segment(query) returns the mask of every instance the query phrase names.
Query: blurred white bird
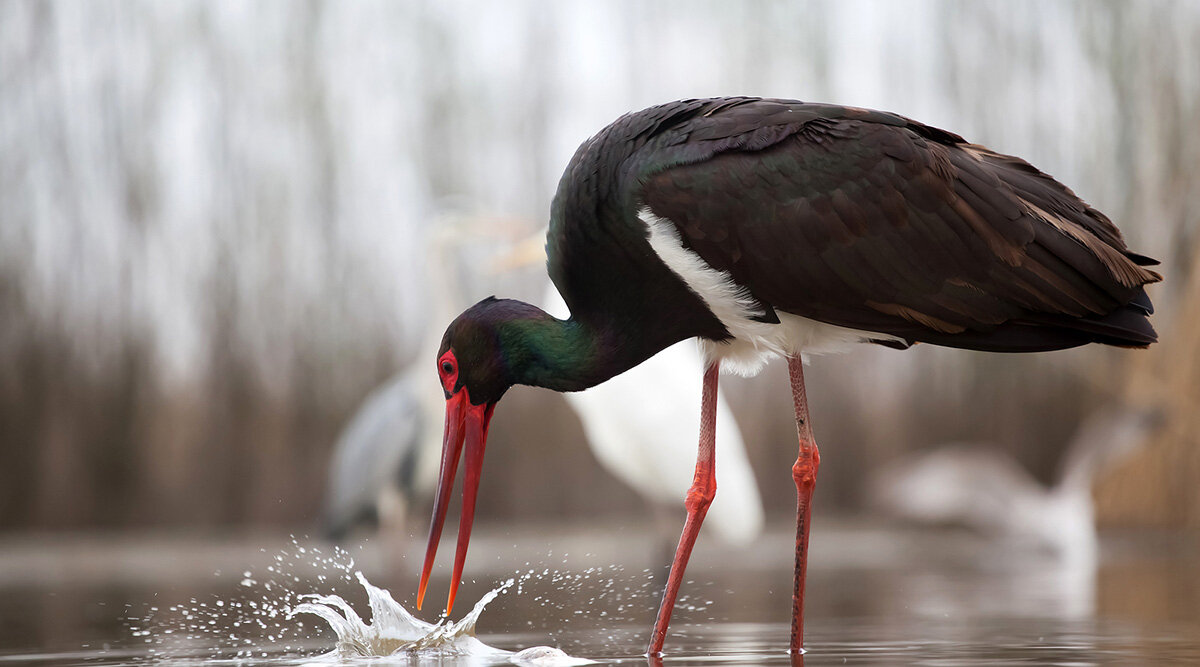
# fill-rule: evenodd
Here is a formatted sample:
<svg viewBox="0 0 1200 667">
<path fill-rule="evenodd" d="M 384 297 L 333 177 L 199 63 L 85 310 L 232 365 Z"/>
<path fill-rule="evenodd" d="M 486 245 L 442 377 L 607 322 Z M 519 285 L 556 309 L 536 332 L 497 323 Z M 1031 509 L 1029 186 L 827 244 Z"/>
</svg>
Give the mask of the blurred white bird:
<svg viewBox="0 0 1200 667">
<path fill-rule="evenodd" d="M 693 480 L 698 431 L 703 361 L 695 341 L 684 341 L 668 348 L 634 368 L 595 387 L 579 392 L 569 392 L 562 394 L 579 417 L 590 447 L 599 462 L 614 476 L 655 506 L 676 509 Z M 718 394 L 716 441 L 716 475 L 718 491 L 705 520 L 720 538 L 732 544 L 747 544 L 762 531 L 763 507 L 753 471 L 750 466 L 739 427 L 727 403 Z M 550 284 L 543 299 L 542 309 L 557 317 L 566 317 L 569 311 L 556 289 Z M 663 428 L 663 424 L 696 424 L 696 429 Z M 670 516 L 670 530 L 677 531 L 678 516 Z"/>
<path fill-rule="evenodd" d="M 963 525 L 1011 540 L 1014 544 L 1028 546 L 1079 568 L 1093 568 L 1097 561 L 1098 549 L 1091 489 L 1093 477 L 1141 445 L 1160 421 L 1155 412 L 1144 409 L 1122 407 L 1092 414 L 1082 424 L 1068 445 L 1057 482 L 1049 489 L 1036 480 L 1013 459 L 997 449 L 981 445 L 947 445 L 925 453 L 910 462 L 877 475 L 872 486 L 872 504 L 884 512 L 920 523 Z"/>
</svg>

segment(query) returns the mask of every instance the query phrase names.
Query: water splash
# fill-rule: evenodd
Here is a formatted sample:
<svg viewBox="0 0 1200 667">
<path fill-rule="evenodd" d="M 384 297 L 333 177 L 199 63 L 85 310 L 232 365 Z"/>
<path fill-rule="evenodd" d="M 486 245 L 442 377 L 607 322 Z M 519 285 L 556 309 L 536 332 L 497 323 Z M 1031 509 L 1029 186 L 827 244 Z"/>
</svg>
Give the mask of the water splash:
<svg viewBox="0 0 1200 667">
<path fill-rule="evenodd" d="M 145 615 L 128 619 L 132 637 L 144 640 L 149 657 L 176 661 L 233 659 L 240 662 L 282 664 L 374 662 L 381 657 L 397 657 L 409 662 L 460 665 L 516 664 L 531 667 L 563 667 L 592 663 L 588 660 L 574 658 L 559 649 L 541 645 L 515 653 L 486 645 L 474 637 L 476 624 L 487 605 L 514 586 L 518 592 L 533 579 L 540 578 L 531 570 L 507 581 L 483 596 L 468 614 L 455 623 L 445 619 L 435 624 L 419 620 L 393 599 L 387 590 L 372 585 L 356 566 L 349 552 L 336 546 L 328 556 L 319 548 L 302 544 L 293 536 L 291 549 L 266 557 L 266 549 L 259 549 L 270 562 L 263 572 L 243 571 L 238 588 L 248 594 L 244 597 L 199 599 L 163 607 L 149 606 Z M 368 620 L 359 615 L 346 599 L 355 583 L 366 591 L 370 613 Z M 302 617 L 318 616 L 338 638 L 332 650 Z M 552 579 L 565 582 L 566 575 L 556 571 Z M 314 592 L 300 592 L 305 587 Z"/>
<path fill-rule="evenodd" d="M 288 611 L 289 619 L 303 613 L 316 615 L 327 622 L 338 638 L 336 652 L 344 656 L 386 656 L 401 653 L 447 656 L 508 656 L 509 652 L 487 646 L 474 637 L 475 626 L 486 605 L 511 586 L 515 581 L 510 579 L 481 598 L 470 612 L 460 620 L 452 623 L 445 619 L 440 623 L 432 624 L 416 618 L 392 598 L 388 591 L 372 585 L 361 572 L 355 572 L 356 578 L 367 592 L 371 614 L 371 622 L 364 621 L 344 599 L 337 595 L 306 594 L 300 597 L 305 601 Z"/>
<path fill-rule="evenodd" d="M 301 613 L 316 615 L 327 622 L 338 636 L 337 648 L 326 656 L 342 658 L 394 656 L 402 654 L 409 658 L 431 658 L 440 662 L 446 658 L 469 658 L 471 662 L 506 662 L 533 667 L 563 667 L 592 664 L 590 660 L 575 658 L 553 647 L 537 646 L 514 653 L 486 645 L 474 637 L 476 623 L 488 604 L 515 584 L 511 578 L 481 597 L 470 612 L 456 623 L 445 619 L 435 625 L 416 618 L 392 598 L 387 590 L 372 585 L 360 571 L 354 574 L 367 593 L 372 617 L 370 622 L 364 621 L 344 599 L 337 595 L 308 594 L 300 597 L 305 601 L 288 611 L 289 619 Z"/>
</svg>

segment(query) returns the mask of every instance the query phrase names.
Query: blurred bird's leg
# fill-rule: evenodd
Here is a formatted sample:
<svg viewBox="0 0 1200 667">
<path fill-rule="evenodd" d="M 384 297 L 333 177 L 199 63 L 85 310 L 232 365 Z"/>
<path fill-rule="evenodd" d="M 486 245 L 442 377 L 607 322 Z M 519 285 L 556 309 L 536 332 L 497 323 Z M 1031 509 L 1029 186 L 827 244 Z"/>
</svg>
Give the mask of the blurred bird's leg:
<svg viewBox="0 0 1200 667">
<path fill-rule="evenodd" d="M 711 362 L 704 372 L 700 432 L 697 461 L 694 478 L 685 500 L 687 519 L 675 555 L 647 654 L 653 658 L 661 655 L 666 633 L 677 597 L 680 584 L 701 525 L 716 491 L 715 468 L 715 427 L 719 362 Z"/>
<path fill-rule="evenodd" d="M 383 557 L 384 565 L 390 575 L 397 578 L 402 577 L 407 573 L 408 564 L 401 559 L 400 555 L 406 553 L 409 540 L 407 533 L 409 508 L 409 502 L 407 496 L 393 485 L 389 484 L 379 496 L 378 504 L 379 526 L 375 536 Z"/>
<path fill-rule="evenodd" d="M 793 603 L 792 628 L 790 642 L 790 651 L 793 656 L 803 652 L 803 609 L 812 496 L 820 461 L 820 457 L 811 428 L 804 384 L 801 355 L 797 352 L 788 358 L 789 371 L 799 443 L 799 455 L 792 469 L 798 495 L 797 510 L 797 527 Z"/>
<path fill-rule="evenodd" d="M 379 495 L 377 501 L 379 525 L 379 531 L 403 533 L 407 522 L 408 506 L 408 500 L 404 493 L 389 483 Z"/>
<path fill-rule="evenodd" d="M 677 537 L 676 533 L 679 529 L 677 509 L 664 503 L 647 501 L 647 505 L 649 514 L 653 517 L 652 536 L 652 543 L 649 548 L 649 556 L 650 562 L 658 564 L 654 570 L 653 575 L 655 586 L 666 584 L 670 571 L 670 566 L 673 561 Z"/>
</svg>

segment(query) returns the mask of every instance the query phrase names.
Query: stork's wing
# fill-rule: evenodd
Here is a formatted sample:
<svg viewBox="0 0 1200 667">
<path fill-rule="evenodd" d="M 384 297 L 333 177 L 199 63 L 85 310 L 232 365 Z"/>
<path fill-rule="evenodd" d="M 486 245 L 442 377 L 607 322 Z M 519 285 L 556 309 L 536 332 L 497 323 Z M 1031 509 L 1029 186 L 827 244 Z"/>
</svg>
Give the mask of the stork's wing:
<svg viewBox="0 0 1200 667">
<path fill-rule="evenodd" d="M 1093 342 L 1142 347 L 1157 339 L 1145 316 L 1152 310 L 1142 286 L 1162 278 L 1141 266 L 1155 262 L 1127 250 L 1114 224 L 1059 183 L 1022 160 L 961 141 L 957 136 L 888 114 L 799 104 L 814 117 L 798 125 L 754 125 L 752 105 L 741 105 L 739 122 L 722 121 L 720 113 L 690 119 L 656 147 L 655 166 L 642 170 L 640 203 L 677 226 L 684 245 L 750 291 L 764 306 L 834 324 L 950 346 L 1007 351 L 1054 349 Z"/>
</svg>

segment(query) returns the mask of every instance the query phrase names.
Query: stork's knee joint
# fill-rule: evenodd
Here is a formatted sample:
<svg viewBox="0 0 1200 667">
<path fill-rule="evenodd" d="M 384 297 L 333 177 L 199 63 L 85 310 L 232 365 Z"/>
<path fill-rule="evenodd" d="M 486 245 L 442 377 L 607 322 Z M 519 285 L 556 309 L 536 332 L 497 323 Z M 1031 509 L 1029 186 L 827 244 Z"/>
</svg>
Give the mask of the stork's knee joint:
<svg viewBox="0 0 1200 667">
<path fill-rule="evenodd" d="M 814 485 L 819 467 L 819 457 L 814 450 L 811 452 L 802 452 L 792 467 L 792 474 L 797 486 L 805 486 Z"/>
<path fill-rule="evenodd" d="M 693 512 L 707 509 L 715 497 L 716 487 L 715 483 L 699 487 L 694 486 L 690 489 L 685 499 L 685 507 L 689 512 Z"/>
</svg>

